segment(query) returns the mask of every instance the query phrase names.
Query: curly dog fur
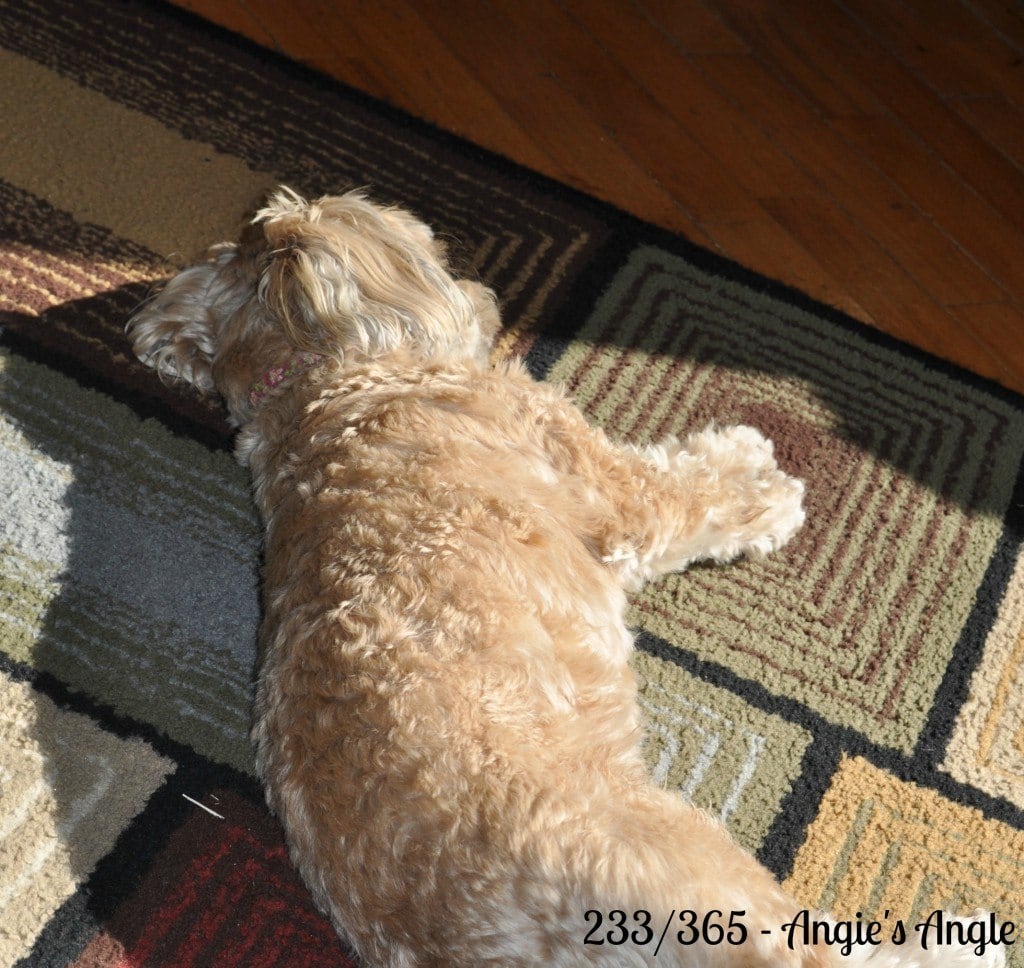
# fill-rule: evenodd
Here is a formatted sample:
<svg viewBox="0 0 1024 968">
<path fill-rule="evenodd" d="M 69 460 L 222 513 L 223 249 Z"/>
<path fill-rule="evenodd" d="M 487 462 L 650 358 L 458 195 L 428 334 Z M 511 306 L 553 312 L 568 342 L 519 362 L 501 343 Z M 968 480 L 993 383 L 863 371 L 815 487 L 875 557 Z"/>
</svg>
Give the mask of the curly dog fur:
<svg viewBox="0 0 1024 968">
<path fill-rule="evenodd" d="M 481 284 L 454 279 L 430 230 L 406 212 L 373 204 L 358 192 L 308 203 L 284 189 L 259 214 L 239 244 L 223 245 L 169 282 L 128 324 L 135 351 L 160 372 L 221 394 L 239 431 L 238 456 L 251 467 L 266 534 L 263 625 L 253 733 L 260 778 L 285 829 L 294 861 L 322 910 L 373 966 L 497 966 L 644 965 L 653 963 L 655 944 L 583 945 L 586 910 L 648 911 L 658 930 L 675 910 L 745 912 L 746 943 L 682 946 L 669 937 L 657 956 L 663 965 L 813 966 L 838 959 L 827 947 L 786 948 L 778 928 L 797 912 L 797 904 L 710 816 L 650 782 L 639 749 L 641 732 L 625 617 L 626 589 L 696 561 L 767 553 L 782 547 L 803 522 L 802 485 L 778 469 L 769 443 L 751 427 L 715 428 L 647 448 L 619 446 L 588 424 L 560 390 L 534 382 L 518 362 L 488 363 L 499 322 L 495 299 Z M 961 964 L 947 948 L 939 962 L 908 951 L 899 964 Z M 896 964 L 895 955 L 879 950 L 871 964 Z"/>
</svg>

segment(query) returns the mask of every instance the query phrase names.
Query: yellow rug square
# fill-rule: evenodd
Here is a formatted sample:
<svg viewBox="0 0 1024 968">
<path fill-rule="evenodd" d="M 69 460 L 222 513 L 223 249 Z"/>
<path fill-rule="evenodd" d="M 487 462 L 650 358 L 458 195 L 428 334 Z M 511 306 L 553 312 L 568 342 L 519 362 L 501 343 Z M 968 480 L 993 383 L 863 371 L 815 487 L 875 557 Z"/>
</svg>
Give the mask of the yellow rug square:
<svg viewBox="0 0 1024 968">
<path fill-rule="evenodd" d="M 982 658 L 973 676 L 968 697 L 959 715 L 942 767 L 959 781 L 972 784 L 992 795 L 1007 799 L 1024 808 L 1024 553 L 1018 560 L 995 622 L 987 637 Z"/>
<path fill-rule="evenodd" d="M 980 811 L 952 803 L 934 791 L 908 784 L 860 758 L 843 759 L 785 885 L 807 908 L 829 910 L 838 918 L 854 919 L 858 912 L 866 919 L 880 920 L 888 938 L 898 918 L 909 928 L 941 909 L 963 914 L 981 907 L 995 912 L 1000 921 L 1015 923 L 1015 941 L 1024 926 L 1024 832 L 983 816 Z M 1024 965 L 1024 949 L 1018 944 L 1010 948 L 1010 965 Z"/>
</svg>

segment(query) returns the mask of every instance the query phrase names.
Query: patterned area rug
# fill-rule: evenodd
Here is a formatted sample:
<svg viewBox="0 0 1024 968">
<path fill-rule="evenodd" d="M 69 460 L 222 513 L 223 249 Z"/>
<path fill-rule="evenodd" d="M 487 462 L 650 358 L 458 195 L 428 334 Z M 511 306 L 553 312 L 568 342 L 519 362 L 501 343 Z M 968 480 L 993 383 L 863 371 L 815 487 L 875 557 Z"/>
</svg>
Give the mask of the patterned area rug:
<svg viewBox="0 0 1024 968">
<path fill-rule="evenodd" d="M 213 241 L 231 237 L 267 190 L 282 182 L 310 195 L 368 184 L 378 198 L 408 205 L 449 237 L 463 267 L 498 290 L 506 322 L 500 352 L 524 354 L 536 376 L 566 383 L 582 407 L 615 436 L 640 442 L 722 421 L 754 423 L 775 441 L 783 465 L 808 483 L 808 525 L 788 550 L 766 562 L 696 569 L 649 587 L 633 603 L 651 767 L 659 781 L 717 814 L 809 907 L 909 926 L 939 908 L 989 908 L 1024 931 L 1024 565 L 1022 540 L 1024 419 L 1021 399 L 866 330 L 827 308 L 160 5 L 89 0 L 25 0 L 0 6 L 0 559 L 0 965 L 345 965 L 348 957 L 290 869 L 279 830 L 262 805 L 246 736 L 257 616 L 257 529 L 220 409 L 162 385 L 130 356 L 121 327 L 149 286 Z M 1012 964 L 1024 965 L 1024 942 L 1012 948 Z"/>
</svg>

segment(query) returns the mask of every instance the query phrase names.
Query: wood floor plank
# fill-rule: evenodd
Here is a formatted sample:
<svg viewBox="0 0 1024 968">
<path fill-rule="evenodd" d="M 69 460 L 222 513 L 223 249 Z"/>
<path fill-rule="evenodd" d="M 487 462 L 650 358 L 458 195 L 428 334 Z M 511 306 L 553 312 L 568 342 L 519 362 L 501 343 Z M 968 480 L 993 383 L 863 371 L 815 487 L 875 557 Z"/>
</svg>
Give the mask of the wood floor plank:
<svg viewBox="0 0 1024 968">
<path fill-rule="evenodd" d="M 927 24 L 936 43 L 941 45 L 948 44 L 953 56 L 968 62 L 973 70 L 984 76 L 987 81 L 995 85 L 1000 93 L 1019 103 L 1024 96 L 1020 66 L 1022 52 L 991 28 L 982 15 L 962 0 L 902 0 L 916 14 L 919 21 Z"/>
<path fill-rule="evenodd" d="M 905 341 L 911 333 L 923 336 L 934 353 L 954 362 L 968 355 L 978 360 L 981 373 L 1008 378 L 1009 374 L 998 357 L 961 326 L 957 320 L 923 290 L 882 247 L 862 232 L 831 200 L 818 196 L 803 196 L 766 201 L 773 217 L 807 249 L 813 250 L 815 257 L 840 284 L 854 293 L 879 328 Z"/>
<path fill-rule="evenodd" d="M 654 97 L 561 8 L 542 0 L 491 0 L 515 31 L 518 44 L 529 44 L 566 89 L 610 139 L 639 164 L 700 221 L 742 220 L 762 214 L 749 192 L 717 158 L 672 119 Z"/>
<path fill-rule="evenodd" d="M 381 68 L 373 50 L 360 44 L 352 29 L 351 21 L 341 17 L 332 5 L 313 0 L 293 0 L 289 5 L 289 17 L 279 16 L 279 4 L 274 0 L 246 0 L 245 9 L 273 35 L 276 48 L 304 63 L 327 73 L 337 70 L 337 65 L 344 64 L 344 71 L 354 85 L 394 104 L 402 102 L 402 92 L 387 72 Z"/>
<path fill-rule="evenodd" d="M 756 122 L 734 108 L 734 104 L 721 95 L 656 25 L 639 17 L 630 31 L 622 31 L 619 0 L 562 0 L 577 29 L 587 32 L 607 56 L 614 59 L 618 75 L 627 74 L 657 108 L 655 120 L 666 130 L 696 133 L 700 151 L 713 160 L 711 177 L 690 171 L 683 173 L 692 189 L 697 184 L 702 197 L 714 189 L 715 171 L 727 171 L 741 189 L 755 199 L 764 195 L 784 193 L 800 194 L 814 189 L 806 173 L 776 146 Z M 668 151 L 651 170 L 654 175 L 671 187 L 662 175 L 663 169 L 676 169 L 687 162 L 675 151 Z M 613 116 L 631 112 L 636 106 L 634 102 L 612 106 Z M 706 214 L 707 221 L 722 222 L 726 217 L 718 211 Z M 585 87 L 588 79 L 585 74 L 576 82 Z M 655 144 L 670 147 L 664 140 L 655 139 Z M 748 220 L 748 213 L 740 213 L 738 220 Z M 752 212 L 755 219 L 763 213 Z"/>
<path fill-rule="evenodd" d="M 1015 49 L 1019 56 L 1024 56 L 1024 6 L 1004 0 L 963 0 L 964 4 L 1005 42 Z"/>
<path fill-rule="evenodd" d="M 993 378 L 1019 392 L 1024 393 L 1024 341 L 1021 337 L 1021 310 L 1019 306 L 1006 303 L 987 304 L 956 307 L 954 314 L 977 340 L 985 345 L 989 353 L 1001 360 L 1000 372 L 991 371 L 984 374 Z"/>
<path fill-rule="evenodd" d="M 846 286 L 835 279 L 822 266 L 814 254 L 787 232 L 782 225 L 766 214 L 764 218 L 749 222 L 709 225 L 708 230 L 722 251 L 727 252 L 732 259 L 763 274 L 802 291 L 816 300 L 835 307 L 861 321 L 878 326 L 871 314 L 855 300 Z"/>
<path fill-rule="evenodd" d="M 851 13 L 868 35 L 881 44 L 898 60 L 943 96 L 990 96 L 1006 94 L 1014 52 L 990 31 L 983 31 L 981 22 L 957 0 L 927 0 L 923 5 L 912 0 L 882 4 L 868 0 L 842 0 L 843 9 Z"/>
<path fill-rule="evenodd" d="M 938 225 L 930 213 L 922 212 L 911 197 L 854 147 L 837 129 L 856 124 L 851 118 L 833 122 L 834 127 L 790 128 L 783 135 L 787 147 L 806 164 L 824 191 L 866 232 L 888 251 L 902 253 L 901 266 L 942 305 L 997 301 L 1007 298 L 1007 292 Z"/>
<path fill-rule="evenodd" d="M 910 197 L 924 214 L 931 218 L 1007 290 L 1015 294 L 1024 294 L 1024 261 L 1017 256 L 1024 246 L 1024 236 L 1004 218 L 1002 213 L 988 205 L 964 184 L 957 173 L 946 166 L 936 164 L 930 150 L 904 128 L 900 122 L 883 118 L 848 118 L 835 120 L 834 125 L 851 143 Z"/>
<path fill-rule="evenodd" d="M 608 136 L 606 131 L 581 110 L 579 105 L 531 45 L 520 39 L 513 45 L 514 27 L 488 5 L 480 3 L 477 16 L 467 18 L 463 7 L 454 0 L 425 0 L 416 7 L 426 23 L 493 95 L 501 97 L 510 116 L 532 132 L 535 141 L 553 163 L 547 174 L 621 206 L 629 207 L 624 198 L 632 197 L 637 215 L 684 232 L 692 226 L 693 214 Z M 578 164 L 582 155 L 589 159 L 586 167 Z M 517 77 L 517 84 L 509 84 L 509 77 Z"/>
<path fill-rule="evenodd" d="M 835 60 L 816 35 L 838 17 L 846 17 L 840 12 L 823 10 L 826 4 L 816 3 L 781 11 L 776 0 L 715 0 L 715 8 L 727 23 L 771 68 L 774 73 L 801 92 L 823 117 L 888 113 L 885 106 L 857 70 L 839 70 Z"/>
<path fill-rule="evenodd" d="M 815 108 L 813 101 L 803 94 L 795 84 L 787 83 L 780 71 L 772 69 L 762 58 L 753 54 L 702 54 L 690 56 L 690 60 L 701 72 L 708 82 L 730 101 L 736 114 L 750 119 L 769 134 L 792 125 L 808 125 L 826 120 L 824 114 Z"/>
<path fill-rule="evenodd" d="M 811 32 L 818 47 L 840 74 L 862 72 L 864 82 L 891 113 L 895 116 L 968 186 L 994 206 L 1016 227 L 1024 230 L 1024 185 L 1017 170 L 1003 155 L 980 136 L 923 82 L 879 45 L 836 5 L 826 2 L 814 5 L 816 10 L 825 13 L 805 14 L 803 0 L 774 0 L 780 8 L 801 18 L 802 25 Z M 825 7 L 831 7 L 835 15 L 827 18 Z M 863 68 L 866 60 L 872 65 L 870 71 Z M 864 0 L 868 7 L 873 0 Z"/>
<path fill-rule="evenodd" d="M 1024 109 L 1000 96 L 990 98 L 968 98 L 956 99 L 949 102 L 965 121 L 1005 157 L 1016 166 L 1024 178 Z"/>
<path fill-rule="evenodd" d="M 698 0 L 633 0 L 634 9 L 648 19 L 659 24 L 672 37 L 683 51 L 692 54 L 740 54 L 749 52 L 747 45 L 735 32 L 730 29 L 714 9 L 706 6 Z M 629 16 L 629 22 L 634 25 L 639 18 Z M 617 8 L 622 12 L 622 5 Z"/>
<path fill-rule="evenodd" d="M 347 0 L 345 13 L 358 49 L 375 51 L 375 58 L 401 93 L 396 106 L 540 171 L 551 170 L 553 162 L 534 140 L 528 129 L 511 118 L 500 100 L 484 87 L 443 42 L 431 31 L 413 6 L 401 0 Z"/>
</svg>

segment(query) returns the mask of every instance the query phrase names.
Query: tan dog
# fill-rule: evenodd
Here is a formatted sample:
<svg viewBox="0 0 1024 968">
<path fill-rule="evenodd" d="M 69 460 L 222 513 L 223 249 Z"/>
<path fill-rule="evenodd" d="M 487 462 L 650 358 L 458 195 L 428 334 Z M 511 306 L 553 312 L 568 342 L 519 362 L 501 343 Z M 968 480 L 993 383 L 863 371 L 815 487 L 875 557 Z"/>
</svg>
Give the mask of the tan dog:
<svg viewBox="0 0 1024 968">
<path fill-rule="evenodd" d="M 487 355 L 499 322 L 492 293 L 476 283 L 454 280 L 429 229 L 405 212 L 375 206 L 358 194 L 305 201 L 283 190 L 260 212 L 248 237 L 177 275 L 128 325 L 136 353 L 159 371 L 221 394 L 240 430 L 237 455 L 251 467 L 267 535 L 263 622 L 254 732 L 258 770 L 290 843 L 292 856 L 322 910 L 373 966 L 822 965 L 839 958 L 829 945 L 787 947 L 784 930 L 799 908 L 716 821 L 650 781 L 639 751 L 641 732 L 624 615 L 626 587 L 701 559 L 720 561 L 778 550 L 803 523 L 802 485 L 777 469 L 770 444 L 751 428 L 714 429 L 640 450 L 616 445 L 588 423 L 558 389 L 535 383 L 517 362 L 490 366 Z M 908 951 L 899 964 L 984 964 L 943 949 L 941 959 Z"/>
</svg>

